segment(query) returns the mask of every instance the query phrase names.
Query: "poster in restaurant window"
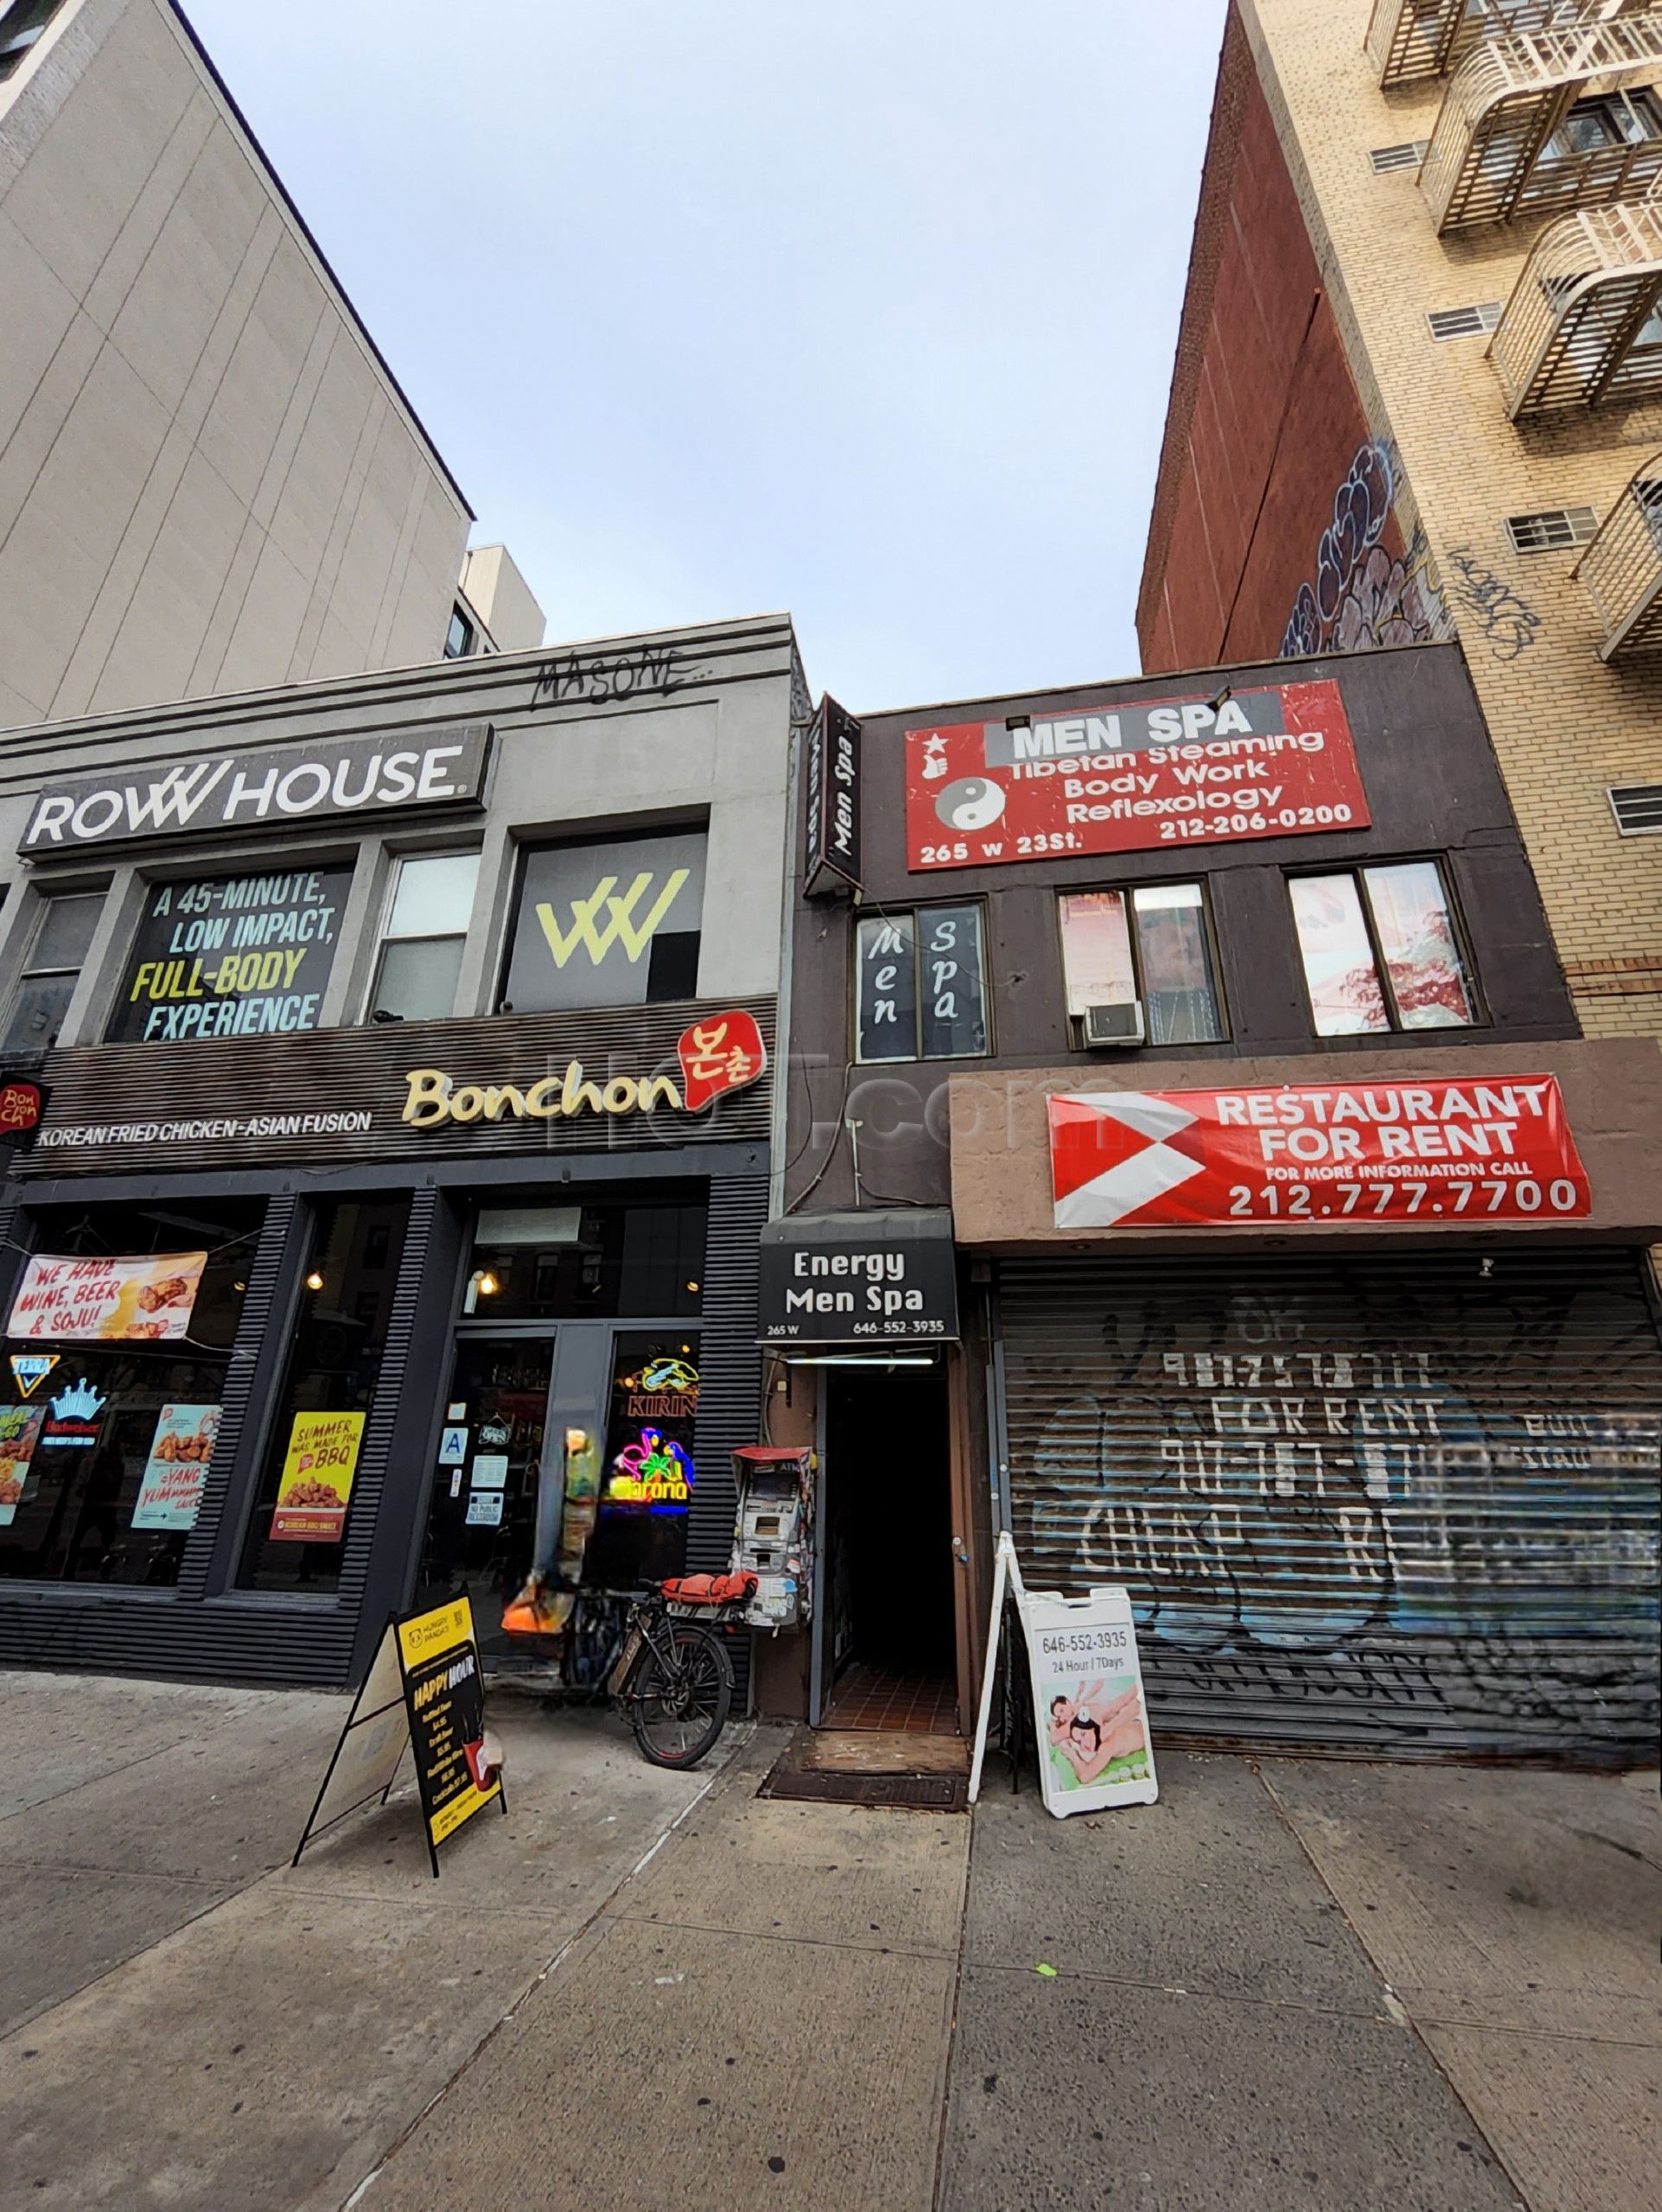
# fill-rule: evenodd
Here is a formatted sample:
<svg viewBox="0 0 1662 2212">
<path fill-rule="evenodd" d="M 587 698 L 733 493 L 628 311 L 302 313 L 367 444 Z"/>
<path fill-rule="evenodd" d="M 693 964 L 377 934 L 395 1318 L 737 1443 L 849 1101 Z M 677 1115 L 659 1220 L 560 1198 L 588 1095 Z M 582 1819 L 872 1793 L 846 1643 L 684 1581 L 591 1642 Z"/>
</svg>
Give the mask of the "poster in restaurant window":
<svg viewBox="0 0 1662 2212">
<path fill-rule="evenodd" d="M 907 869 L 918 872 L 1144 849 L 1188 853 L 1229 842 L 1364 829 L 1371 817 L 1339 685 L 1328 679 L 1174 699 L 1131 702 L 911 729 L 906 733 Z"/>
<path fill-rule="evenodd" d="M 14 1521 L 18 1506 L 23 1499 L 32 1459 L 40 1435 L 44 1413 L 43 1406 L 12 1405 L 0 1408 L 0 1526 L 9 1526 Z"/>
<path fill-rule="evenodd" d="M 162 1408 L 131 1518 L 133 1529 L 189 1531 L 198 1517 L 208 1468 L 218 1433 L 221 1409 L 218 1404 L 169 1404 Z"/>
<path fill-rule="evenodd" d="M 360 1449 L 364 1413 L 304 1411 L 295 1414 L 274 1507 L 270 1535 L 274 1541 L 340 1542 Z"/>
<path fill-rule="evenodd" d="M 142 1256 L 82 1257 L 36 1253 L 30 1257 L 11 1311 L 7 1332 L 14 1338 L 47 1342 L 176 1340 L 186 1337 L 207 1257 L 206 1250 Z"/>
<path fill-rule="evenodd" d="M 165 1041 L 294 1033 L 317 1028 L 353 869 L 345 866 L 196 879 L 150 885 L 105 1039 L 109 1041 Z"/>
</svg>

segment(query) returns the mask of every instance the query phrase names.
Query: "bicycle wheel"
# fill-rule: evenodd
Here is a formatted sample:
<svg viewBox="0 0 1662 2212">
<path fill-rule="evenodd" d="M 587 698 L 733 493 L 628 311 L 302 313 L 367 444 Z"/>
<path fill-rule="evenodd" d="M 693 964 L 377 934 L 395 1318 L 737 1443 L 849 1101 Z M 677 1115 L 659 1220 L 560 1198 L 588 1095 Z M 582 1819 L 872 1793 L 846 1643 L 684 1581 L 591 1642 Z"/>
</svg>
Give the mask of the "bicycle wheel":
<svg viewBox="0 0 1662 2212">
<path fill-rule="evenodd" d="M 678 1621 L 666 1624 L 644 1662 L 631 1706 L 632 1726 L 640 1751 L 649 1762 L 665 1768 L 687 1769 L 696 1765 L 714 1745 L 729 1714 L 734 1680 L 731 1662 L 721 1639 L 697 1624 Z M 667 1643 L 668 1656 L 659 1646 Z"/>
</svg>

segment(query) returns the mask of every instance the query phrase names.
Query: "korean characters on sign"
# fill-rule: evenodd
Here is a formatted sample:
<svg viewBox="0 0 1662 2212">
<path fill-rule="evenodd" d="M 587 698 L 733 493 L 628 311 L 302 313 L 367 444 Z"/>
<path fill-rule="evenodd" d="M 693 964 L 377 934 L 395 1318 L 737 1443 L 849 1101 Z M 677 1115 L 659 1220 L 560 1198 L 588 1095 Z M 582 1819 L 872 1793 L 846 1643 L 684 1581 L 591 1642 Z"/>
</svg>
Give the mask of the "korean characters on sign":
<svg viewBox="0 0 1662 2212">
<path fill-rule="evenodd" d="M 767 1066 L 766 1048 L 755 1015 L 735 1009 L 707 1017 L 693 1024 L 678 1037 L 677 1051 L 684 1077 L 684 1103 L 686 1111 L 697 1113 L 723 1093 L 749 1086 L 760 1079 Z"/>
<path fill-rule="evenodd" d="M 1090 855 L 1366 827 L 1371 819 L 1338 683 L 1323 680 L 1243 690 L 1215 698 L 1149 702 L 911 730 L 906 733 L 907 868 L 914 872 L 1028 861 L 1048 855 Z"/>
<path fill-rule="evenodd" d="M 1462 1224 L 1587 1217 L 1593 1207 L 1589 1179 L 1575 1144 L 1555 1077 L 1508 1075 L 1492 1078 L 1247 1090 L 1060 1094 L 1048 1100 L 1055 1227 L 1059 1230 L 1294 1224 L 1368 1226 L 1377 1222 Z"/>
</svg>

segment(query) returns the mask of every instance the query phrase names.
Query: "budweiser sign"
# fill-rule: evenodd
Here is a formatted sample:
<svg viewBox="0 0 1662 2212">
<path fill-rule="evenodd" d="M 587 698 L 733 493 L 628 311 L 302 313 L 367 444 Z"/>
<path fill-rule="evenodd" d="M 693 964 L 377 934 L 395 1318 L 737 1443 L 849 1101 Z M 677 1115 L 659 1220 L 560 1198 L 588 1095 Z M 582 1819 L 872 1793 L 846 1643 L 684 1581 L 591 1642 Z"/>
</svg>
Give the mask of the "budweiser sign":
<svg viewBox="0 0 1662 2212">
<path fill-rule="evenodd" d="M 1584 1217 L 1592 1211 L 1590 1187 L 1565 1117 L 1557 1080 L 1545 1075 L 1259 1089 L 1060 1094 L 1048 1100 L 1055 1226 L 1061 1230 L 1287 1224 L 1461 1223 Z"/>
</svg>

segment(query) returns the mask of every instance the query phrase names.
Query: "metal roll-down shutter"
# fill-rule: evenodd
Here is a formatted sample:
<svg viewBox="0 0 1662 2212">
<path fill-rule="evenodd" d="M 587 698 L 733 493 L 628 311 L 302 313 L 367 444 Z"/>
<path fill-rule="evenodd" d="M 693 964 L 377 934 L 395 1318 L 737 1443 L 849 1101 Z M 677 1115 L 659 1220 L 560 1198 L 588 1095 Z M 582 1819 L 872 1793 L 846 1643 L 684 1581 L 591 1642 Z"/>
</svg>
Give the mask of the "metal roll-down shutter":
<svg viewBox="0 0 1662 2212">
<path fill-rule="evenodd" d="M 1393 1755 L 1532 1755 L 1618 1763 L 1654 1757 L 1658 1720 L 1659 1434 L 1662 1434 L 1662 1352 L 1638 1254 L 1421 1253 L 1311 1258 L 1219 1253 L 1201 1259 L 1013 1261 L 1000 1268 L 1010 1522 L 1028 1586 L 1079 1593 L 1098 1583 L 1125 1582 L 1132 1591 L 1156 1736 Z"/>
</svg>

